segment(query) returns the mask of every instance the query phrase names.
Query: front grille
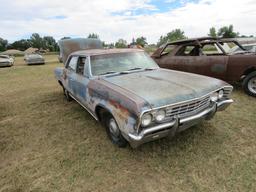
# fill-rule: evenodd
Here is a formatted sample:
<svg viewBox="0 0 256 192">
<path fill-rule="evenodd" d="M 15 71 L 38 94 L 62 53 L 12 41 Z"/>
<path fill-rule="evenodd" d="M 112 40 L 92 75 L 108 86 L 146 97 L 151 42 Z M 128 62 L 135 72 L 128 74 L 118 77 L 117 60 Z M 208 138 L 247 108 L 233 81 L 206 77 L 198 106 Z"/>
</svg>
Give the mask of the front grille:
<svg viewBox="0 0 256 192">
<path fill-rule="evenodd" d="M 180 117 L 184 117 L 192 115 L 197 113 L 207 108 L 210 104 L 210 96 L 205 96 L 207 97 L 202 98 L 178 105 L 170 107 L 167 107 L 166 114 L 167 117 L 173 117 L 175 116 Z"/>
</svg>

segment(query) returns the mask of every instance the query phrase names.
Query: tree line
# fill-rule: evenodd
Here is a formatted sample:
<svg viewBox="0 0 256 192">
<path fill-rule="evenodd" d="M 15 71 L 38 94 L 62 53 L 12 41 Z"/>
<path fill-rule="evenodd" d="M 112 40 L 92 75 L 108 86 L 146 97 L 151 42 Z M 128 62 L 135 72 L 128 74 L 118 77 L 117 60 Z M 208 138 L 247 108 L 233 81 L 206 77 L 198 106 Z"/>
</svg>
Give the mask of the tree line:
<svg viewBox="0 0 256 192">
<path fill-rule="evenodd" d="M 7 40 L 0 37 L 0 52 L 9 49 L 17 49 L 23 51 L 30 47 L 47 50 L 53 52 L 59 51 L 58 45 L 55 39 L 51 36 L 46 36 L 42 37 L 37 33 L 33 33 L 29 39 L 22 39 L 9 44 Z M 223 26 L 217 30 L 215 27 L 211 27 L 209 30 L 208 36 L 212 37 L 229 38 L 244 37 L 248 37 L 248 36 L 242 35 L 241 36 L 239 32 L 235 32 L 233 25 Z M 124 48 L 129 46 L 133 46 L 139 45 L 142 47 L 148 45 L 146 37 L 142 36 L 137 38 L 133 38 L 131 43 L 129 43 L 124 39 L 118 39 L 118 41 L 114 43 L 106 44 L 103 40 L 103 46 L 113 48 L 113 47 L 120 48 Z M 160 37 L 156 45 L 156 46 L 160 46 L 165 43 L 177 40 L 184 39 L 188 38 L 183 30 L 179 29 L 174 29 L 166 34 L 161 36 Z M 86 38 L 90 38 L 101 39 L 97 33 L 90 33 Z M 71 37 L 64 37 L 61 39 L 68 39 Z M 249 36 L 250 37 L 253 37 L 253 35 Z"/>
<path fill-rule="evenodd" d="M 0 51 L 4 51 L 7 49 L 17 49 L 23 51 L 31 47 L 41 49 L 47 50 L 52 52 L 60 50 L 59 49 L 58 45 L 55 39 L 51 36 L 46 36 L 42 37 L 37 33 L 33 33 L 29 39 L 23 39 L 16 41 L 12 43 L 8 43 L 8 41 L 2 38 L 0 38 Z"/>
</svg>

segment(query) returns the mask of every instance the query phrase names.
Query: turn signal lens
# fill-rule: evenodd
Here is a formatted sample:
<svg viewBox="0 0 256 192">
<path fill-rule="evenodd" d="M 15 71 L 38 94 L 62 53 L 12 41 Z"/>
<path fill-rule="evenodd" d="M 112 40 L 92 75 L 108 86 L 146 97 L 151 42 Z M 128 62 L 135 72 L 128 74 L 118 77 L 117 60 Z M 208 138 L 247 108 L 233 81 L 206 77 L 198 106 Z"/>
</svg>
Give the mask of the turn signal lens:
<svg viewBox="0 0 256 192">
<path fill-rule="evenodd" d="M 224 91 L 222 90 L 220 90 L 218 94 L 218 98 L 221 99 L 222 99 L 224 95 Z"/>
<path fill-rule="evenodd" d="M 144 114 L 142 117 L 141 121 L 141 125 L 144 127 L 145 127 L 151 124 L 152 120 L 152 115 L 150 114 Z"/>
<path fill-rule="evenodd" d="M 220 93 L 216 92 L 214 93 L 210 96 L 210 100 L 213 102 L 216 102 L 218 100 L 219 94 Z"/>
</svg>

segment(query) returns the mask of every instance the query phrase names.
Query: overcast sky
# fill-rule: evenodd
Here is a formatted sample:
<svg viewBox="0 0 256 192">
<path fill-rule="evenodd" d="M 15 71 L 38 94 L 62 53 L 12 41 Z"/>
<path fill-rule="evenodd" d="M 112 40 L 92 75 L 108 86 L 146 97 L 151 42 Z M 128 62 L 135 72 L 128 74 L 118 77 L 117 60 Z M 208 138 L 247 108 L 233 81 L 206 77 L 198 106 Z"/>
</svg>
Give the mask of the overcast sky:
<svg viewBox="0 0 256 192">
<path fill-rule="evenodd" d="M 176 28 L 180 28 L 185 31 L 185 34 L 190 37 L 206 36 L 211 26 L 218 28 L 225 25 L 233 24 L 236 31 L 240 32 L 240 34 L 249 35 L 256 35 L 256 0 L 183 0 L 179 1 L 175 0 L 164 0 L 160 1 L 154 0 L 56 0 L 0 0 L 1 9 L 0 24 L 0 37 L 7 39 L 11 42 L 23 38 L 29 38 L 32 33 L 36 32 L 42 35 L 50 35 L 58 39 L 64 36 L 77 37 L 87 37 L 88 34 L 93 32 L 99 34 L 100 38 L 108 43 L 117 41 L 119 38 L 123 38 L 130 42 L 133 37 L 145 36 L 149 43 L 156 43 L 160 36 Z"/>
</svg>

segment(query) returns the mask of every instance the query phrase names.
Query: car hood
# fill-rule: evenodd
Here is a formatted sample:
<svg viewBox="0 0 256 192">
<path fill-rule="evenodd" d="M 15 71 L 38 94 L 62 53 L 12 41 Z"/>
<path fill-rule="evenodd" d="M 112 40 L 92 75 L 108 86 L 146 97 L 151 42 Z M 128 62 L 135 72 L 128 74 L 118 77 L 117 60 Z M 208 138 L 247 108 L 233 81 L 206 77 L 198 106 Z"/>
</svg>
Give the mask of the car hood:
<svg viewBox="0 0 256 192">
<path fill-rule="evenodd" d="M 144 99 L 153 108 L 193 99 L 203 96 L 224 86 L 228 84 L 220 80 L 200 75 L 171 70 L 161 69 L 162 68 L 150 71 L 137 72 L 115 76 L 110 76 L 103 79 L 110 83 L 120 87 Z"/>
</svg>

